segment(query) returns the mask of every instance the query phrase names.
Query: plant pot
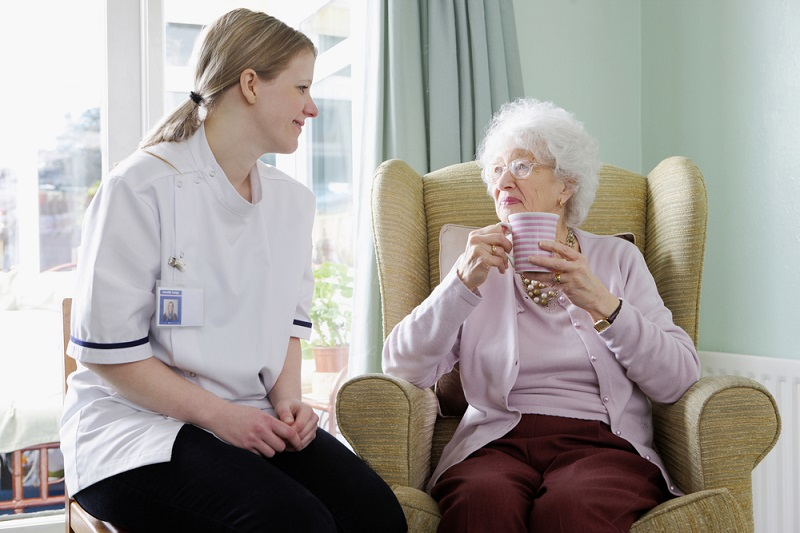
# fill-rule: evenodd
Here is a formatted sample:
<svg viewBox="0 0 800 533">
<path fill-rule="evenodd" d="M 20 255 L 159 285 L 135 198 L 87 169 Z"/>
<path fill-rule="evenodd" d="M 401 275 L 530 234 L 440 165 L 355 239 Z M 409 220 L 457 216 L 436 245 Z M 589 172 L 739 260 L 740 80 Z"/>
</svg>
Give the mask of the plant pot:
<svg viewBox="0 0 800 533">
<path fill-rule="evenodd" d="M 341 346 L 327 347 L 317 346 L 312 348 L 316 367 L 316 372 L 338 372 L 347 365 L 349 356 L 349 346 Z"/>
</svg>

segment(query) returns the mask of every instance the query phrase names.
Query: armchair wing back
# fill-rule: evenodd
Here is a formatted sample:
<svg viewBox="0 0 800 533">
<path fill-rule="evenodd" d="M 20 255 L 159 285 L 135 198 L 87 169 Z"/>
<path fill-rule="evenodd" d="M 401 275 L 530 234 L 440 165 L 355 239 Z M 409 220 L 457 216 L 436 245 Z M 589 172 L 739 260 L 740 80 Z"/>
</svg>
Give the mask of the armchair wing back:
<svg viewBox="0 0 800 533">
<path fill-rule="evenodd" d="M 703 378 L 674 405 L 654 405 L 655 440 L 671 474 L 687 495 L 667 502 L 650 511 L 635 524 L 631 531 L 753 531 L 751 471 L 773 446 L 780 432 L 780 418 L 773 398 L 766 389 L 751 379 L 728 377 Z M 498 221 L 476 162 L 457 164 L 421 176 L 401 160 L 390 160 L 378 167 L 372 188 L 372 218 L 382 306 L 384 336 L 431 293 L 440 280 L 439 252 L 440 232 L 445 223 L 481 227 Z M 674 320 L 697 344 L 700 292 L 706 236 L 707 194 L 702 173 L 690 160 L 676 156 L 662 161 L 646 176 L 604 164 L 596 200 L 582 228 L 597 234 L 632 233 L 655 279 L 658 289 Z M 421 390 L 401 380 L 375 373 L 352 378 L 341 389 L 336 402 L 340 430 L 356 451 L 392 486 L 405 511 L 410 531 L 435 531 L 440 517 L 436 502 L 422 490 L 460 418 L 439 416 L 438 401 L 432 390 Z"/>
</svg>

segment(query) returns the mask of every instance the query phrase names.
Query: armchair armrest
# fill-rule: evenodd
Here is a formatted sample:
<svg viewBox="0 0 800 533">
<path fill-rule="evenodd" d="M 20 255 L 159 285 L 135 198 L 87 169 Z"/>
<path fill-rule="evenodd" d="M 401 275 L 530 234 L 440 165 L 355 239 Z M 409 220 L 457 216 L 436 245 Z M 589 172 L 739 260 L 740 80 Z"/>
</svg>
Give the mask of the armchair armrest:
<svg viewBox="0 0 800 533">
<path fill-rule="evenodd" d="M 694 385 L 674 404 L 653 404 L 653 414 L 656 444 L 668 470 L 676 482 L 685 492 L 690 493 L 711 489 L 728 488 L 746 517 L 752 521 L 752 471 L 777 442 L 781 427 L 780 416 L 774 398 L 762 385 L 751 379 L 734 376 L 704 377 Z"/>
<path fill-rule="evenodd" d="M 423 390 L 403 380 L 380 374 L 366 374 L 352 379 L 345 383 L 338 393 L 336 407 L 337 417 L 341 433 L 351 445 L 356 453 L 364 460 L 391 486 L 396 485 L 407 486 L 422 490 L 430 475 L 432 437 L 438 409 L 438 404 L 434 392 L 430 389 Z"/>
</svg>

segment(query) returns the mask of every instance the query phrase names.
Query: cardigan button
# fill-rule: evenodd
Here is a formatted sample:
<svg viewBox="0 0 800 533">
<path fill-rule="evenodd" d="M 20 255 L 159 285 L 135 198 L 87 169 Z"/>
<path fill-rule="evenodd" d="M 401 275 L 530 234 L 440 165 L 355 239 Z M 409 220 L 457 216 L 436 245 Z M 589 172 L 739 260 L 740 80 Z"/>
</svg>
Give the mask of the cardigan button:
<svg viewBox="0 0 800 533">
<path fill-rule="evenodd" d="M 591 356 L 590 359 L 591 362 L 596 362 L 597 358 L 596 356 Z"/>
</svg>

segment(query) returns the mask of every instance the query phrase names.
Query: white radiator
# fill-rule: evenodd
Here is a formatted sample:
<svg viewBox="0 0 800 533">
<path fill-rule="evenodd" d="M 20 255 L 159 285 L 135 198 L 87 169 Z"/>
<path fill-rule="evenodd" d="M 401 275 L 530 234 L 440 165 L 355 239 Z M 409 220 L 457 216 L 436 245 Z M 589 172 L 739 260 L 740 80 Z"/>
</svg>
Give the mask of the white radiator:
<svg viewBox="0 0 800 533">
<path fill-rule="evenodd" d="M 800 361 L 775 358 L 701 351 L 700 356 L 703 376 L 729 375 L 748 377 L 764 385 L 774 397 L 780 411 L 782 430 L 776 446 L 756 468 L 753 473 L 753 496 L 755 533 L 800 533 L 800 445 Z"/>
</svg>

